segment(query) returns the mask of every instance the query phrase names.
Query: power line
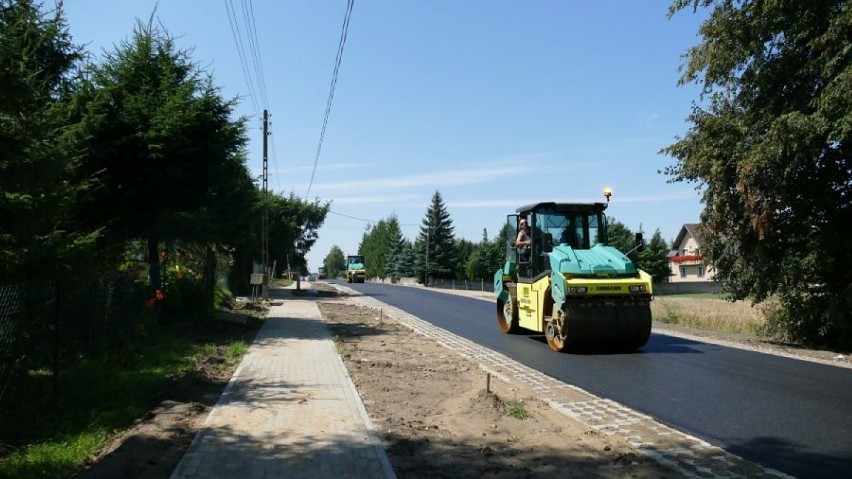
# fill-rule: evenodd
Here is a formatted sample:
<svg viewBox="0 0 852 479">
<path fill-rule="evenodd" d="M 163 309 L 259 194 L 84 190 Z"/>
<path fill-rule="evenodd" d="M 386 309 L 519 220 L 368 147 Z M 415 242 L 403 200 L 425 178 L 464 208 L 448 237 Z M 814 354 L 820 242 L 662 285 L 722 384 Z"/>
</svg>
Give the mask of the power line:
<svg viewBox="0 0 852 479">
<path fill-rule="evenodd" d="M 242 41 L 242 36 L 232 2 L 229 0 L 225 0 L 225 5 L 233 38 L 234 38 L 241 66 L 246 83 L 250 99 L 254 109 L 255 115 L 259 115 L 259 110 L 252 80 L 247 64 L 245 53 Z"/>
<path fill-rule="evenodd" d="M 370 220 L 353 216 L 329 210 L 328 213 L 357 220 L 369 223 L 377 224 L 378 222 L 379 221 Z"/>
<path fill-rule="evenodd" d="M 267 94 L 262 64 L 262 58 L 260 52 L 260 44 L 258 39 L 255 19 L 253 11 L 252 0 L 243 0 L 242 4 L 246 25 L 247 37 L 254 65 L 255 74 L 260 88 L 260 92 L 264 107 L 268 108 L 269 104 Z"/>
<path fill-rule="evenodd" d="M 266 110 L 269 105 L 264 72 L 260 50 L 260 43 L 258 38 L 252 0 L 241 0 L 240 6 L 241 16 L 237 14 L 237 9 L 234 5 L 233 0 L 225 0 L 225 5 L 233 38 L 234 38 L 243 73 L 245 78 L 251 100 L 255 110 L 255 114 L 259 114 L 259 104 Z"/>
<path fill-rule="evenodd" d="M 341 213 L 329 210 L 328 213 L 361 221 L 368 223 L 374 224 L 378 224 L 379 221 L 370 220 Z M 399 223 L 399 226 L 420 226 L 419 224 L 415 224 Z"/>
<path fill-rule="evenodd" d="M 341 63 L 343 51 L 348 32 L 349 23 L 354 4 L 354 0 L 348 0 L 347 5 L 347 9 L 345 14 L 333 73 L 323 122 L 317 148 L 315 159 L 309 184 L 305 197 L 306 201 L 310 193 L 316 170 L 326 129 L 331 107 L 338 75 L 339 68 Z"/>
</svg>

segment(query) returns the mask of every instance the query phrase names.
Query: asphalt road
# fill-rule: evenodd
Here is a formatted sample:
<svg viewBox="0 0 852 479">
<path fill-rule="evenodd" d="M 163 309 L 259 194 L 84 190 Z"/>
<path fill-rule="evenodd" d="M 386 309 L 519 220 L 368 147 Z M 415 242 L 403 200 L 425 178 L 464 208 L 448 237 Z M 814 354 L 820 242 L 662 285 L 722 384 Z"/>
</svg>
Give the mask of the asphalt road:
<svg viewBox="0 0 852 479">
<path fill-rule="evenodd" d="M 578 386 L 596 395 L 611 399 L 744 458 L 801 478 L 852 478 L 852 369 L 814 363 L 653 333 L 647 345 L 638 351 L 629 353 L 555 353 L 548 348 L 543 336 L 531 334 L 503 335 L 497 327 L 495 303 L 422 289 L 372 283 L 346 285 L 446 330 L 501 353 L 561 381 Z"/>
</svg>

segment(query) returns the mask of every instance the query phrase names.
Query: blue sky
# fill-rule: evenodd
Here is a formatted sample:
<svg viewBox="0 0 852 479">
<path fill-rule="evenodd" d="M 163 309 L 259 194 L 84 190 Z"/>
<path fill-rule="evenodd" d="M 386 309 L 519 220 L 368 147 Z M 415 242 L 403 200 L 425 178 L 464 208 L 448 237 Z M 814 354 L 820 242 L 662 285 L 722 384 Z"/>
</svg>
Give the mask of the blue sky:
<svg viewBox="0 0 852 479">
<path fill-rule="evenodd" d="M 688 131 L 686 119 L 700 90 L 695 85 L 677 86 L 682 53 L 699 41 L 697 31 L 707 12 L 684 11 L 667 20 L 668 0 L 614 1 L 355 0 L 326 130 L 309 197 L 331 201 L 331 211 L 307 260 L 314 271 L 334 244 L 354 255 L 368 223 L 397 215 L 405 236 L 414 240 L 435 191 L 441 192 L 458 237 L 479 241 L 485 228 L 492 237 L 517 206 L 542 201 L 601 201 L 605 185 L 615 190 L 607 213 L 637 232 L 640 227 L 649 236 L 658 228 L 667 242 L 674 238 L 683 224 L 697 222 L 702 206 L 694 184 L 669 183 L 658 171 L 675 161 L 657 152 Z M 64 8 L 74 42 L 85 46 L 96 61 L 130 37 L 137 20 L 147 22 L 156 5 L 156 19 L 212 76 L 226 98 L 241 97 L 235 114 L 249 117 L 249 167 L 254 175 L 262 174 L 262 109 L 270 112 L 269 189 L 305 198 L 315 162 L 346 6 L 346 0 L 121 0 L 67 0 Z M 253 12 L 258 58 L 250 57 L 244 4 Z M 245 75 L 231 25 L 236 17 L 250 72 Z M 228 6 L 234 7 L 237 16 L 229 18 Z"/>
</svg>

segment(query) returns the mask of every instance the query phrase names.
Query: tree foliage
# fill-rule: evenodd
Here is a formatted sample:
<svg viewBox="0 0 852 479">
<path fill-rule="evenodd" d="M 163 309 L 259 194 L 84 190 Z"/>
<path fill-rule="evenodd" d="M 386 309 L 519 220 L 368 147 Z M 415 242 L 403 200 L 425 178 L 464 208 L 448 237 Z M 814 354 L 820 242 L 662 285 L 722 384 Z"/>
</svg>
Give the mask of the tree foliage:
<svg viewBox="0 0 852 479">
<path fill-rule="evenodd" d="M 436 190 L 421 225 L 419 235 L 415 243 L 416 259 L 416 272 L 425 282 L 427 278 L 443 278 L 450 279 L 454 277 L 456 271 L 455 260 L 455 247 L 454 228 L 448 211 L 439 192 Z"/>
<path fill-rule="evenodd" d="M 481 245 L 473 242 L 464 238 L 455 238 L 454 254 L 456 259 L 455 264 L 454 279 L 473 279 L 468 277 L 468 264 L 474 256 L 480 256 L 477 254 Z"/>
<path fill-rule="evenodd" d="M 508 225 L 504 225 L 501 233 L 492 242 L 488 237 L 487 230 L 483 228 L 483 233 L 481 242 L 477 244 L 474 250 L 465 264 L 466 268 L 466 278 L 470 280 L 482 280 L 491 281 L 495 272 L 502 267 L 505 258 L 506 240 L 504 236 Z"/>
<path fill-rule="evenodd" d="M 209 76 L 192 61 L 188 51 L 178 50 L 168 34 L 152 26 L 139 23 L 131 38 L 106 55 L 104 63 L 93 68 L 91 77 L 75 98 L 89 147 L 83 163 L 85 175 L 97 178 L 100 187 L 93 191 L 84 216 L 93 223 L 107 225 L 107 244 L 122 244 L 129 239 L 142 238 L 147 240 L 152 288 L 159 288 L 159 243 L 178 240 L 215 241 L 239 240 L 240 220 L 249 216 L 235 213 L 235 208 L 249 208 L 256 199 L 242 152 L 247 141 L 244 119 L 230 120 L 235 100 L 224 101 Z"/>
<path fill-rule="evenodd" d="M 304 201 L 291 192 L 289 196 L 279 195 L 269 195 L 268 210 L 269 219 L 268 228 L 269 252 L 270 268 L 275 261 L 278 272 L 288 269 L 303 275 L 307 274 L 307 263 L 306 256 L 315 243 L 318 237 L 318 230 L 324 222 L 330 207 L 329 203 L 322 203 L 318 200 L 310 201 Z M 257 241 L 256 246 L 261 246 Z"/>
<path fill-rule="evenodd" d="M 377 277 L 383 279 L 390 275 L 389 259 L 394 249 L 402 240 L 402 235 L 398 219 L 395 214 L 386 219 L 382 219 L 375 226 L 368 226 L 362 237 L 357 253 L 363 255 L 366 263 L 366 276 L 372 278 Z"/>
<path fill-rule="evenodd" d="M 646 244 L 644 250 L 638 254 L 639 262 L 643 270 L 650 274 L 654 283 L 668 282 L 671 272 L 671 270 L 668 256 L 669 248 L 659 229 L 656 229 L 650 240 L 645 240 Z"/>
<path fill-rule="evenodd" d="M 26 0 L 0 0 L 0 137 L 0 242 L 0 283 L 53 275 L 80 263 L 97 235 L 97 228 L 85 229 L 74 223 L 72 211 L 79 195 L 88 185 L 73 182 L 77 145 L 70 134 L 76 126 L 69 117 L 69 100 L 75 88 L 82 52 L 71 41 L 59 7 L 50 15 L 43 14 L 34 2 Z"/>
<path fill-rule="evenodd" d="M 326 269 L 327 277 L 330 278 L 336 278 L 341 276 L 346 269 L 345 258 L 344 254 L 340 247 L 336 245 L 333 245 L 329 252 L 323 260 L 323 264 Z"/>
<path fill-rule="evenodd" d="M 412 278 L 416 276 L 415 261 L 416 263 L 414 248 L 411 242 L 403 237 L 391 250 L 388 261 L 388 274 L 395 280 L 405 277 Z"/>
<path fill-rule="evenodd" d="M 676 158 L 676 164 L 664 170 L 675 181 L 698 182 L 705 207 L 701 219 L 708 233 L 705 248 L 729 297 L 760 302 L 776 294 L 782 305 L 781 312 L 770 319 L 772 326 L 792 339 L 835 344 L 852 341 L 852 255 L 845 226 L 852 220 L 852 166 L 849 145 L 852 123 L 852 56 L 848 43 L 852 35 L 852 6 L 848 2 L 819 0 L 804 2 L 678 0 L 671 8 L 670 15 L 686 8 L 714 7 L 700 29 L 701 41 L 687 52 L 681 83 L 695 82 L 703 86 L 702 102 L 695 105 L 689 119 L 692 125 L 686 135 L 662 151 Z"/>
</svg>

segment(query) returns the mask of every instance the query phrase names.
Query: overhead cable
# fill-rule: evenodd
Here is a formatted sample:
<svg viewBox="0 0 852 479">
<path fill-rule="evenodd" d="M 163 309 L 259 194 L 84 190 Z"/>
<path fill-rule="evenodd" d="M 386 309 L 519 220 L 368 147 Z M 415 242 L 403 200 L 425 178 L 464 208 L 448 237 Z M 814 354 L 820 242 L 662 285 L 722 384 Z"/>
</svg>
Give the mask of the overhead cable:
<svg viewBox="0 0 852 479">
<path fill-rule="evenodd" d="M 380 221 L 371 220 L 357 217 L 337 212 L 329 210 L 328 213 L 353 219 L 361 221 L 372 224 L 378 224 Z M 418 224 L 399 223 L 399 226 L 421 226 Z"/>
<path fill-rule="evenodd" d="M 354 4 L 354 0 L 348 0 L 340 37 L 336 59 L 328 96 L 326 108 L 317 148 L 315 159 L 308 188 L 305 197 L 306 201 L 310 193 L 317 167 L 323 141 L 329 117 L 337 79 L 347 35 L 351 15 Z"/>
<path fill-rule="evenodd" d="M 254 66 L 255 73 L 260 89 L 260 93 L 265 109 L 269 104 L 267 94 L 260 50 L 260 44 L 258 39 L 255 19 L 253 9 L 252 0 L 242 0 L 243 11 L 245 19 L 246 27 L 247 40 L 249 44 Z"/>
<path fill-rule="evenodd" d="M 247 65 L 247 61 L 242 41 L 242 37 L 235 11 L 231 0 L 224 0 L 225 5 L 233 38 L 234 38 L 241 66 L 246 83 L 250 100 L 254 109 L 255 115 L 259 117 L 260 111 L 255 93 L 251 75 L 249 73 L 249 69 Z"/>
</svg>

